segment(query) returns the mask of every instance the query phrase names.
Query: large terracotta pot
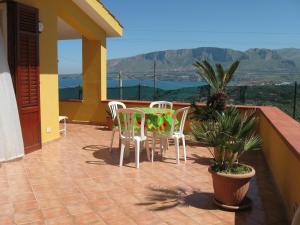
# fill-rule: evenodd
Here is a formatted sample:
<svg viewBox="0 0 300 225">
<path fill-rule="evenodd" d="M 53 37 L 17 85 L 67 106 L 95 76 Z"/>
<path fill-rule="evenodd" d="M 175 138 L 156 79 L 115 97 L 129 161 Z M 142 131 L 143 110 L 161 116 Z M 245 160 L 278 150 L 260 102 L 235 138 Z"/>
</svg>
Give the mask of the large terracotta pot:
<svg viewBox="0 0 300 225">
<path fill-rule="evenodd" d="M 213 184 L 215 199 L 219 202 L 229 206 L 238 206 L 244 199 L 248 191 L 249 187 L 249 182 L 251 178 L 255 175 L 255 171 L 253 167 L 249 166 L 252 169 L 251 172 L 244 174 L 227 174 L 218 172 L 214 172 L 209 166 L 209 172 L 211 173 L 213 181 Z"/>
</svg>

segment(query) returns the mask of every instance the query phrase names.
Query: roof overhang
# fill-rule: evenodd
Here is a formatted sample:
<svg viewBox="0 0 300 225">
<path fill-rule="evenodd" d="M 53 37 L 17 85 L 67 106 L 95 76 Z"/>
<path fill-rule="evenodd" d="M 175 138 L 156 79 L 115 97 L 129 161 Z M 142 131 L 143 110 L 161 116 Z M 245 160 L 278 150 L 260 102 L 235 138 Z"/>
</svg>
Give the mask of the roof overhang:
<svg viewBox="0 0 300 225">
<path fill-rule="evenodd" d="M 82 38 L 82 34 L 79 32 L 74 28 L 62 19 L 59 16 L 57 22 L 58 38 L 59 40 L 63 40 L 78 39 Z"/>
<path fill-rule="evenodd" d="M 97 0 L 72 0 L 75 4 L 85 12 L 95 23 L 105 31 L 108 37 L 118 37 L 122 36 L 123 32 L 123 28 L 119 21 L 118 21 L 102 3 Z"/>
</svg>

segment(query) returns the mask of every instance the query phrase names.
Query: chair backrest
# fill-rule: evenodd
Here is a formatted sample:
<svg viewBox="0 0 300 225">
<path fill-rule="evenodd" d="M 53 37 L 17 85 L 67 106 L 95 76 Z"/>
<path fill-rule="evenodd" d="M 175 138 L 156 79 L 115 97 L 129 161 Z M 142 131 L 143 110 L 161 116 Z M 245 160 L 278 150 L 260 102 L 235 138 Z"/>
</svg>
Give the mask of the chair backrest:
<svg viewBox="0 0 300 225">
<path fill-rule="evenodd" d="M 135 136 L 139 136 L 142 138 L 146 137 L 145 136 L 144 130 L 145 120 L 145 113 L 139 110 L 133 109 L 118 109 L 117 112 L 118 125 L 120 130 L 121 137 L 130 138 L 132 139 Z"/>
<path fill-rule="evenodd" d="M 150 107 L 151 108 L 167 108 L 171 109 L 173 108 L 173 104 L 172 102 L 164 101 L 153 101 L 155 102 L 151 102 Z"/>
<path fill-rule="evenodd" d="M 116 101 L 112 101 L 108 103 L 109 108 L 111 113 L 112 119 L 115 119 L 117 115 L 117 110 L 121 108 L 126 109 L 126 105 L 124 103 Z"/>
<path fill-rule="evenodd" d="M 172 124 L 171 130 L 171 134 L 175 133 L 174 132 L 178 133 L 183 134 L 185 123 L 190 107 L 186 107 L 179 109 L 174 112 Z M 177 119 L 179 121 L 179 125 L 177 127 L 176 124 Z"/>
<path fill-rule="evenodd" d="M 297 209 L 292 222 L 292 225 L 299 225 L 300 223 L 300 207 L 297 208 L 299 209 Z"/>
</svg>

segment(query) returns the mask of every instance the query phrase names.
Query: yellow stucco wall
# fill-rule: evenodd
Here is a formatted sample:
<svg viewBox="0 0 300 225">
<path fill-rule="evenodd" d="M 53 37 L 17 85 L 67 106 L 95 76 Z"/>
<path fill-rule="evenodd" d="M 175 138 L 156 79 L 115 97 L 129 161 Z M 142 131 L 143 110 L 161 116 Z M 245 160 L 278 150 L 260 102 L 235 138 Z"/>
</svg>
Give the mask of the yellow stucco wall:
<svg viewBox="0 0 300 225">
<path fill-rule="evenodd" d="M 269 167 L 272 173 L 278 189 L 281 195 L 287 210 L 288 215 L 291 220 L 294 213 L 295 207 L 300 204 L 300 177 L 299 173 L 300 169 L 300 161 L 295 155 L 292 151 L 289 146 L 286 142 L 272 125 L 263 113 L 260 113 L 259 126 L 259 132 L 263 139 L 263 148 L 265 157 Z"/>
<path fill-rule="evenodd" d="M 106 98 L 106 35 L 102 28 L 97 25 L 92 19 L 75 4 L 70 0 L 53 0 L 49 1 L 43 0 L 16 0 L 24 4 L 30 5 L 39 9 L 40 19 L 44 26 L 44 30 L 40 35 L 40 86 L 41 108 L 41 130 L 43 143 L 50 141 L 59 137 L 59 125 L 58 121 L 59 111 L 58 81 L 57 54 L 57 18 L 60 17 L 81 33 L 85 37 L 83 43 L 84 47 L 83 62 L 85 66 L 85 88 L 84 92 L 88 97 L 88 101 L 84 101 L 85 104 L 75 108 L 71 111 L 76 111 L 81 115 L 89 115 L 91 119 L 98 117 L 97 113 L 101 108 L 96 102 Z M 122 28 L 108 13 L 104 15 L 114 28 L 121 33 Z M 96 11 L 103 8 L 100 4 L 95 1 L 93 3 Z M 47 128 L 50 128 L 50 132 L 47 132 Z M 62 114 L 68 115 L 66 112 Z M 95 89 L 97 85 L 98 90 Z M 85 116 L 79 118 L 86 118 Z"/>
</svg>

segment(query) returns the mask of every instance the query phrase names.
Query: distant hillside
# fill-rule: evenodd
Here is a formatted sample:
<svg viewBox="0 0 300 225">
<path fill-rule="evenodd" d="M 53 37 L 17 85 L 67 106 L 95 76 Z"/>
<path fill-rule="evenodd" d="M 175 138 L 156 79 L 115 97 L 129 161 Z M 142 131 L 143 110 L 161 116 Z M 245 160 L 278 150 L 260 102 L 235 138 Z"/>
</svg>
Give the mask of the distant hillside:
<svg viewBox="0 0 300 225">
<path fill-rule="evenodd" d="M 277 50 L 278 54 L 284 59 L 292 60 L 296 65 L 299 71 L 300 69 L 300 49 L 290 48 L 284 48 L 286 49 L 281 49 Z"/>
<path fill-rule="evenodd" d="M 236 81 L 245 82 L 261 82 L 263 81 L 270 82 L 292 81 L 300 78 L 300 49 L 289 48 L 273 50 L 269 49 L 250 49 L 246 51 L 239 51 L 231 49 L 208 47 L 202 47 L 200 48 L 190 49 L 170 50 L 154 52 L 126 58 L 108 60 L 108 64 L 109 78 L 115 78 L 118 72 L 122 71 L 125 79 L 150 79 L 153 74 L 153 63 L 156 59 L 156 68 L 159 80 L 197 80 L 200 78 L 195 73 L 193 62 L 198 59 L 199 60 L 206 59 L 213 63 L 220 63 L 227 66 L 236 59 L 242 61 L 237 72 Z"/>
</svg>

